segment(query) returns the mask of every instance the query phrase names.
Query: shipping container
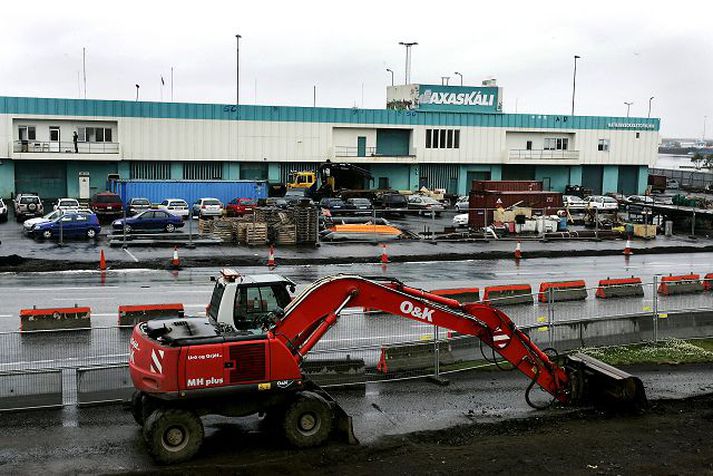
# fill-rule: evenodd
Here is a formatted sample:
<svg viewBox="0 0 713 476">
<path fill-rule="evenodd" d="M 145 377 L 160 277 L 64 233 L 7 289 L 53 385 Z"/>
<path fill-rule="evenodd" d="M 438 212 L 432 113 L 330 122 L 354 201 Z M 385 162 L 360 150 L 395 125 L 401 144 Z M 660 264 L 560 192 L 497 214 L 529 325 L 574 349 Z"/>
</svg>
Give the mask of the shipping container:
<svg viewBox="0 0 713 476">
<path fill-rule="evenodd" d="M 469 199 L 469 226 L 474 227 L 482 227 L 492 223 L 495 209 L 500 208 L 507 208 L 514 205 L 532 208 L 534 212 L 538 212 L 546 214 L 556 213 L 558 209 L 562 209 L 562 194 L 558 192 L 552 192 L 536 191 L 530 192 L 516 191 L 494 192 L 484 191 L 486 192 L 471 192 Z"/>
<path fill-rule="evenodd" d="M 235 180 L 208 180 L 204 181 L 196 180 L 122 180 L 110 182 L 110 190 L 120 196 L 125 206 L 131 198 L 146 198 L 152 203 L 157 204 L 166 199 L 176 198 L 184 200 L 191 204 L 201 198 L 216 198 L 225 204 L 236 198 L 245 198 L 258 199 L 267 197 L 267 181 Z"/>
<path fill-rule="evenodd" d="M 648 184 L 651 188 L 651 192 L 665 192 L 668 178 L 664 175 L 648 174 Z"/>
<path fill-rule="evenodd" d="M 527 180 L 502 180 L 498 181 L 492 180 L 473 180 L 472 183 L 471 192 L 497 191 L 504 192 L 522 192 L 543 191 L 543 181 Z"/>
</svg>

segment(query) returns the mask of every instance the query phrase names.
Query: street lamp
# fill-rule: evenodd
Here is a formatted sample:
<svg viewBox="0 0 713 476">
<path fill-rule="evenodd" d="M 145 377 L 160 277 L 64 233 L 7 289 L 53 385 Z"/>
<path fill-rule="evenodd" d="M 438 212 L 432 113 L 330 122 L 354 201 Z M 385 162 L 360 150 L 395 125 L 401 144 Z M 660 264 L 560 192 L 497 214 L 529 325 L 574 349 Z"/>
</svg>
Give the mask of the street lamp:
<svg viewBox="0 0 713 476">
<path fill-rule="evenodd" d="M 391 77 L 391 86 L 394 86 L 394 73 L 392 69 L 388 68 L 386 68 L 386 71 L 390 73 Z"/>
<path fill-rule="evenodd" d="M 399 46 L 400 45 L 404 46 L 406 50 L 405 65 L 405 84 L 410 84 L 410 80 L 411 58 L 411 47 L 419 44 L 416 42 L 399 42 Z"/>
<path fill-rule="evenodd" d="M 651 117 L 651 113 L 652 101 L 654 98 L 653 96 L 649 98 L 648 107 L 647 119 Z"/>
<path fill-rule="evenodd" d="M 459 72 L 454 72 L 454 74 L 460 77 L 460 86 L 463 86 L 463 75 Z"/>
<path fill-rule="evenodd" d="M 574 55 L 574 62 L 573 81 L 572 102 L 571 115 L 574 116 L 575 110 L 575 101 L 576 81 L 577 63 L 577 59 L 580 59 L 581 57 L 577 55 Z"/>
<path fill-rule="evenodd" d="M 138 102 L 139 98 L 139 92 L 140 86 L 139 84 L 135 84 L 136 90 L 136 102 Z"/>
<path fill-rule="evenodd" d="M 240 67 L 239 58 L 239 46 L 241 35 L 236 33 L 236 66 L 237 64 L 236 71 L 236 106 L 239 106 L 240 102 L 239 101 L 239 65 Z"/>
<path fill-rule="evenodd" d="M 624 103 L 627 107 L 627 113 L 626 117 L 629 118 L 630 116 L 630 108 L 633 103 L 634 102 L 624 102 Z"/>
</svg>

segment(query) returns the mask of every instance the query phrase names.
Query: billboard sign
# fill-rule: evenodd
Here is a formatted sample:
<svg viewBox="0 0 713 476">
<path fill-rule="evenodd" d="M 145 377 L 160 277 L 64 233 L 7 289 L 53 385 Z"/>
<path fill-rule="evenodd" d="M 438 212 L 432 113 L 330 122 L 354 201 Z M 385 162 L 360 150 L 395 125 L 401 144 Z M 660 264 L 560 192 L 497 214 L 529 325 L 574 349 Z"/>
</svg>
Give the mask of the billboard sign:
<svg viewBox="0 0 713 476">
<path fill-rule="evenodd" d="M 419 85 L 403 85 L 388 87 L 387 98 L 387 107 L 391 109 L 407 109 L 419 111 L 438 112 L 487 113 L 495 113 L 502 112 L 502 88 L 490 86 L 471 87 L 467 86 Z"/>
</svg>

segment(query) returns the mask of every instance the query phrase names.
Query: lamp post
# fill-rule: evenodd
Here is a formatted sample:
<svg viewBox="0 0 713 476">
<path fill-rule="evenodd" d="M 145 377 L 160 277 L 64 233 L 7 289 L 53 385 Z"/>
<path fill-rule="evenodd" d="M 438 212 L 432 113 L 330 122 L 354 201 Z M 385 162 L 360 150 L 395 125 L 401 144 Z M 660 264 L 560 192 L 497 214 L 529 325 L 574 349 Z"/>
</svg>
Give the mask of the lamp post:
<svg viewBox="0 0 713 476">
<path fill-rule="evenodd" d="M 577 61 L 577 59 L 580 59 L 581 57 L 577 55 L 574 55 L 574 60 L 573 81 L 572 102 L 571 115 L 574 116 L 575 110 L 575 101 L 576 83 Z"/>
<path fill-rule="evenodd" d="M 463 86 L 463 75 L 459 72 L 454 72 L 455 75 L 459 76 L 460 80 L 460 86 Z"/>
<path fill-rule="evenodd" d="M 400 45 L 404 46 L 406 50 L 405 63 L 405 84 L 410 84 L 410 77 L 411 55 L 411 47 L 419 44 L 416 42 L 399 42 L 399 46 Z"/>
<path fill-rule="evenodd" d="M 450 77 L 448 76 L 443 76 L 441 77 L 442 81 L 442 85 L 443 85 L 447 86 L 449 82 Z"/>
<path fill-rule="evenodd" d="M 140 86 L 139 84 L 135 84 L 136 90 L 136 102 L 138 102 L 139 98 L 139 92 Z"/>
<path fill-rule="evenodd" d="M 652 101 L 654 98 L 653 96 L 649 98 L 648 107 L 647 119 L 648 118 L 652 117 L 651 116 Z"/>
<path fill-rule="evenodd" d="M 626 117 L 629 118 L 630 116 L 630 108 L 632 104 L 633 106 L 633 102 L 624 102 L 624 103 L 627 107 L 627 112 Z"/>
<path fill-rule="evenodd" d="M 394 86 L 394 73 L 392 69 L 388 68 L 386 68 L 386 70 L 391 76 L 391 86 Z"/>
<path fill-rule="evenodd" d="M 239 97 L 239 87 L 240 83 L 239 81 L 239 77 L 240 61 L 239 63 L 240 53 L 239 46 L 241 35 L 239 34 L 235 34 L 236 40 L 236 106 L 239 106 L 240 102 Z"/>
</svg>

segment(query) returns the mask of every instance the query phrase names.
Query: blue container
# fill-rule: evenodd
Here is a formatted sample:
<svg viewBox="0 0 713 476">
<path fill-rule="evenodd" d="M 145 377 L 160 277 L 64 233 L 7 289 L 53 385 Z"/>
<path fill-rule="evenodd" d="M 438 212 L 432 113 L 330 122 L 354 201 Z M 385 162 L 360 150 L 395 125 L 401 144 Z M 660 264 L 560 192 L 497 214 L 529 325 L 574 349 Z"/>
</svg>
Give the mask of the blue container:
<svg viewBox="0 0 713 476">
<path fill-rule="evenodd" d="M 181 180 L 122 180 L 111 182 L 111 191 L 118 194 L 126 205 L 131 198 L 146 198 L 152 203 L 157 204 L 166 199 L 184 199 L 189 205 L 201 198 L 216 198 L 225 204 L 236 198 L 245 198 L 258 199 L 267 197 L 267 181 L 231 180 L 211 180 L 203 181 Z"/>
<path fill-rule="evenodd" d="M 567 231 L 567 217 L 560 217 L 558 224 L 557 231 Z"/>
</svg>

